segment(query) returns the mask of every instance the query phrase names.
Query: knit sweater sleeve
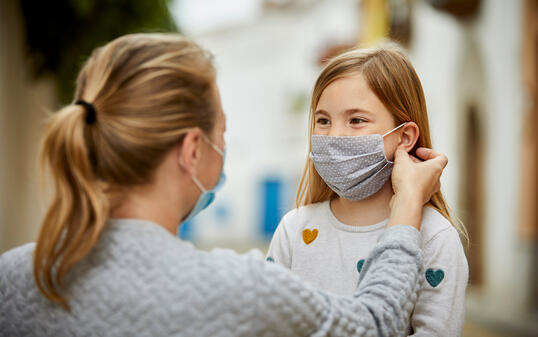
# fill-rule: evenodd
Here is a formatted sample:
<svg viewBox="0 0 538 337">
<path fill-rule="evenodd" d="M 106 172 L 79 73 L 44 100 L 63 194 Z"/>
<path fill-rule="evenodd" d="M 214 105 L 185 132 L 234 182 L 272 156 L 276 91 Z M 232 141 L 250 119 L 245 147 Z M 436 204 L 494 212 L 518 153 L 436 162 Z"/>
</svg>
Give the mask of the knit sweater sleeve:
<svg viewBox="0 0 538 337">
<path fill-rule="evenodd" d="M 414 305 L 423 275 L 422 253 L 420 247 L 420 233 L 410 226 L 398 225 L 386 230 L 370 254 L 361 274 L 363 279 L 354 297 L 337 296 L 317 290 L 286 270 L 281 266 L 271 263 L 259 263 L 252 269 L 255 273 L 257 298 L 255 335 L 262 336 L 405 336 L 409 322 L 409 317 Z"/>
</svg>

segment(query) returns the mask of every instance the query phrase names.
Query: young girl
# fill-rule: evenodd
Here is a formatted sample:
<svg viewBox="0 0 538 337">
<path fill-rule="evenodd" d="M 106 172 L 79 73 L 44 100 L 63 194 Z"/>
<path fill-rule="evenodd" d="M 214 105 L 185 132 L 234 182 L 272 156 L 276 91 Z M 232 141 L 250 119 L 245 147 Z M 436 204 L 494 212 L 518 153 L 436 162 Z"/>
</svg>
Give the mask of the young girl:
<svg viewBox="0 0 538 337">
<path fill-rule="evenodd" d="M 310 153 L 299 185 L 296 208 L 285 215 L 278 226 L 269 248 L 267 259 L 288 268 L 320 288 L 337 294 L 348 295 L 361 292 L 360 283 L 368 278 L 366 257 L 381 235 L 388 220 L 393 191 L 390 179 L 396 149 L 401 148 L 412 154 L 417 147 L 431 147 L 427 111 L 421 83 L 410 62 L 399 48 L 389 45 L 378 48 L 352 50 L 330 60 L 317 79 L 312 96 L 310 122 Z M 412 315 L 409 333 L 415 336 L 460 336 L 464 319 L 464 298 L 468 275 L 468 266 L 459 234 L 466 238 L 465 229 L 452 219 L 441 192 L 432 197 L 423 211 L 421 234 L 425 266 L 425 279 Z"/>
</svg>

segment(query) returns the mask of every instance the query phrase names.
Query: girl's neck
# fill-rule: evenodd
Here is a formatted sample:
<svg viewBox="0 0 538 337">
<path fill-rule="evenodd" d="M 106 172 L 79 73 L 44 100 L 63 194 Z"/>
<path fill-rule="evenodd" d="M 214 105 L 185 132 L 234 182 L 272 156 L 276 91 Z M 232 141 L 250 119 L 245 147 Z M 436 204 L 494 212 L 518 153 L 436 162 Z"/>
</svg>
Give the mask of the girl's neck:
<svg viewBox="0 0 538 337">
<path fill-rule="evenodd" d="M 379 191 L 373 195 L 365 199 L 357 201 L 350 200 L 339 197 L 330 201 L 330 207 L 333 213 L 339 221 L 347 225 L 356 226 L 364 226 L 376 224 L 388 218 L 390 214 L 390 201 L 394 193 L 393 192 L 390 178 Z"/>
</svg>

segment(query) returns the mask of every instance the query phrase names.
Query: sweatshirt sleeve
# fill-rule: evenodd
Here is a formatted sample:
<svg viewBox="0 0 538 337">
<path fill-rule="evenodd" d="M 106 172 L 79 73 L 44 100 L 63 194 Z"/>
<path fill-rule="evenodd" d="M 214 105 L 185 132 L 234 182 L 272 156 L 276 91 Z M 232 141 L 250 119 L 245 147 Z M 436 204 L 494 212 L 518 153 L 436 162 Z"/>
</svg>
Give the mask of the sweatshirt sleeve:
<svg viewBox="0 0 538 337">
<path fill-rule="evenodd" d="M 425 266 L 425 281 L 421 289 L 414 312 L 411 319 L 411 326 L 414 332 L 413 336 L 419 337 L 431 336 L 448 337 L 461 336 L 464 318 L 464 307 L 465 291 L 468 280 L 468 265 L 459 236 L 454 228 L 450 227 L 437 234 L 424 245 L 424 253 L 426 257 Z"/>
<path fill-rule="evenodd" d="M 293 234 L 291 228 L 289 228 L 289 223 L 288 219 L 291 213 L 289 213 L 283 217 L 276 229 L 271 241 L 267 254 L 266 259 L 271 262 L 278 264 L 288 269 L 291 269 L 292 252 Z"/>
<path fill-rule="evenodd" d="M 411 312 L 414 306 L 423 276 L 422 252 L 420 248 L 420 233 L 410 226 L 398 225 L 386 230 L 370 254 L 364 268 L 364 279 L 354 296 L 345 297 L 323 292 L 311 286 L 280 266 L 270 263 L 258 263 L 253 269 L 257 286 L 256 324 L 253 335 L 264 336 L 406 336 Z"/>
</svg>

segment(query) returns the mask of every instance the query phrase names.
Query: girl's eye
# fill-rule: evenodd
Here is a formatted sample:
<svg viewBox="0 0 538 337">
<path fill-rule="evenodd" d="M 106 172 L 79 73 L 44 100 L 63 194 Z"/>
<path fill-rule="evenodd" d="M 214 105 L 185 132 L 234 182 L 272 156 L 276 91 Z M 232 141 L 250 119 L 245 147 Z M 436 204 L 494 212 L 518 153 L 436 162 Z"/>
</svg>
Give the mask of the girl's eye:
<svg viewBox="0 0 538 337">
<path fill-rule="evenodd" d="M 351 124 L 358 124 L 366 122 L 367 121 L 361 118 L 352 118 L 350 121 Z"/>
<path fill-rule="evenodd" d="M 318 118 L 316 121 L 316 123 L 322 125 L 326 125 L 330 124 L 330 121 L 326 118 Z"/>
</svg>

